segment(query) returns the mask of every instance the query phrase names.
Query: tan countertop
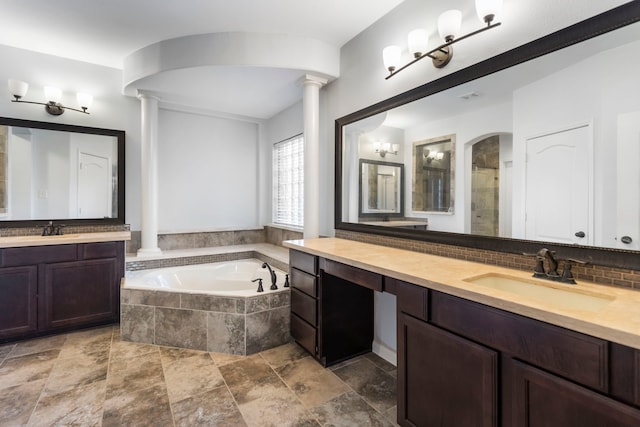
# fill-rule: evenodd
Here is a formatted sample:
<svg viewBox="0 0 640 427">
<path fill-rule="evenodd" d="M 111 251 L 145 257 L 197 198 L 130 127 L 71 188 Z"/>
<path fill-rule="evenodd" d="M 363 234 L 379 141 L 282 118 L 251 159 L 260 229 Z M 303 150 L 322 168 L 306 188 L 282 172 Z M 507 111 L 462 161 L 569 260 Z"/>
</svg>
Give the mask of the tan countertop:
<svg viewBox="0 0 640 427">
<path fill-rule="evenodd" d="M 580 332 L 621 344 L 640 349 L 640 291 L 606 286 L 579 280 L 577 285 L 569 285 L 531 277 L 535 263 L 532 258 L 532 272 L 528 272 L 472 262 L 336 238 L 312 239 L 284 241 L 284 246 L 422 286 Z M 463 280 L 488 273 L 502 274 L 528 281 L 533 281 L 545 286 L 583 294 L 605 296 L 612 299 L 603 307 L 595 311 L 568 308 L 553 301 L 521 296 L 510 292 L 472 284 Z"/>
<path fill-rule="evenodd" d="M 20 247 L 67 244 L 100 242 L 115 241 L 124 241 L 132 239 L 130 231 L 119 231 L 117 232 L 103 232 L 68 234 L 49 236 L 38 236 L 34 235 L 28 236 L 18 236 L 0 237 L 0 248 Z"/>
</svg>

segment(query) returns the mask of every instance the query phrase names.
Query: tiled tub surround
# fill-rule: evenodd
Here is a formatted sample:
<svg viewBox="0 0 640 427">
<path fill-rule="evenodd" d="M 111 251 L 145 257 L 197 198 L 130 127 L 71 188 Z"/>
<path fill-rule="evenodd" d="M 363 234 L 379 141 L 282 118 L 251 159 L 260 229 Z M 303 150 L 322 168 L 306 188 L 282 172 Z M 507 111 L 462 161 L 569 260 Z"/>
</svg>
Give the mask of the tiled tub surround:
<svg viewBox="0 0 640 427">
<path fill-rule="evenodd" d="M 182 348 L 242 355 L 248 355 L 284 344 L 290 341 L 289 331 L 290 290 L 281 288 L 275 292 L 267 290 L 261 295 L 253 297 L 227 297 L 193 293 L 184 293 L 159 290 L 139 290 L 122 288 L 121 293 L 121 336 L 122 340 Z"/>
<path fill-rule="evenodd" d="M 294 230 L 289 228 L 277 226 L 266 226 L 262 228 L 235 230 L 196 231 L 190 232 L 160 233 L 158 237 L 158 246 L 163 251 L 187 249 L 206 248 L 225 246 L 262 243 L 267 243 L 280 246 L 282 241 L 298 239 L 302 239 L 302 232 Z M 141 241 L 141 231 L 131 231 L 131 240 L 127 246 L 127 253 L 135 253 L 140 249 Z"/>
<path fill-rule="evenodd" d="M 268 280 L 263 283 L 264 293 L 256 293 L 250 290 L 250 296 L 213 295 L 197 291 L 187 292 L 161 289 L 121 289 L 121 334 L 123 340 L 207 351 L 244 355 L 251 354 L 284 344 L 290 340 L 289 327 L 290 291 L 282 286 L 285 279 L 282 272 L 278 272 L 278 290 L 270 291 Z M 276 269 L 288 271 L 287 264 L 282 269 L 273 264 Z M 129 273 L 130 281 L 133 282 L 133 273 Z M 287 252 L 282 248 L 278 248 L 277 252 Z M 187 256 L 186 261 L 194 261 Z M 239 252 L 243 256 L 248 252 Z"/>
<path fill-rule="evenodd" d="M 159 255 L 148 257 L 139 257 L 132 255 L 127 256 L 126 261 L 126 271 L 133 271 L 199 264 L 239 260 L 253 258 L 258 259 L 284 271 L 288 271 L 288 250 L 282 247 L 264 243 L 201 248 L 164 251 Z"/>
</svg>

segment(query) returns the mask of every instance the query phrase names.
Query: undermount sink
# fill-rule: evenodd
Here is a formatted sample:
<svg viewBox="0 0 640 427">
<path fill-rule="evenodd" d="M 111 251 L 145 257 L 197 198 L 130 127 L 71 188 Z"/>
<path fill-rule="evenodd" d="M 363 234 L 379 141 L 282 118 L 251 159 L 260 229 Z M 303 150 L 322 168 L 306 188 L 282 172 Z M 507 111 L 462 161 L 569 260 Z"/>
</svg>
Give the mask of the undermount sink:
<svg viewBox="0 0 640 427">
<path fill-rule="evenodd" d="M 490 273 L 465 279 L 464 281 L 478 285 L 508 292 L 517 295 L 570 309 L 575 309 L 589 311 L 598 311 L 615 299 L 614 297 L 580 290 L 572 289 L 571 285 L 557 284 L 557 286 L 566 286 L 568 289 L 561 289 L 557 287 L 553 287 L 534 280 L 528 280 L 506 275 L 495 273 Z"/>
</svg>

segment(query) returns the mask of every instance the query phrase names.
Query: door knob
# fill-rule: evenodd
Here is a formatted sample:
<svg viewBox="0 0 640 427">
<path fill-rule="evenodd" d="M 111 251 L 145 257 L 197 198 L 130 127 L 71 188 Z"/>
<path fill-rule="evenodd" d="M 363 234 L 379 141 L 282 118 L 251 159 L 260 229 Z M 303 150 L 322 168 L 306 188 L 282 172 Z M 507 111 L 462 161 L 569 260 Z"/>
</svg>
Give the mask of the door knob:
<svg viewBox="0 0 640 427">
<path fill-rule="evenodd" d="M 587 235 L 582 231 L 580 231 L 575 233 L 575 236 L 579 238 L 583 238 Z"/>
</svg>

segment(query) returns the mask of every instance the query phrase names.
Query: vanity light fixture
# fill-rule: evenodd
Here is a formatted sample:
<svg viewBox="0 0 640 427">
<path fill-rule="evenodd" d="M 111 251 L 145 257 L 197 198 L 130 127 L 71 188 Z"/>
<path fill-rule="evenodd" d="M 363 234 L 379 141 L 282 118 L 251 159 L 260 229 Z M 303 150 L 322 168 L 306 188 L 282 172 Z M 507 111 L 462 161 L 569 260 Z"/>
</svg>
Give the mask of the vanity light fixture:
<svg viewBox="0 0 640 427">
<path fill-rule="evenodd" d="M 374 148 L 376 153 L 380 154 L 380 156 L 384 158 L 386 154 L 390 154 L 397 155 L 399 150 L 399 144 L 393 144 L 386 142 L 383 143 L 379 142 L 374 142 Z"/>
<path fill-rule="evenodd" d="M 434 160 L 442 160 L 444 157 L 444 152 L 435 151 L 425 150 L 424 155 L 425 160 L 429 163 L 430 163 Z"/>
<path fill-rule="evenodd" d="M 461 26 L 462 13 L 458 10 L 447 10 L 439 16 L 437 24 L 440 37 L 444 40 L 444 43 L 428 51 L 428 32 L 423 29 L 417 29 L 410 32 L 408 36 L 408 49 L 413 59 L 401 66 L 402 49 L 398 46 L 388 46 L 383 49 L 383 61 L 390 74 L 384 79 L 390 78 L 406 68 L 427 57 L 431 58 L 433 65 L 437 68 L 442 68 L 449 63 L 453 55 L 452 45 L 460 41 L 501 25 L 500 22 L 493 22 L 497 14 L 502 10 L 502 0 L 476 0 L 476 9 L 478 16 L 486 25 L 480 29 L 458 37 Z"/>
<path fill-rule="evenodd" d="M 9 92 L 15 99 L 10 100 L 13 102 L 26 103 L 40 105 L 44 105 L 47 112 L 52 115 L 62 115 L 66 109 L 86 114 L 90 114 L 87 110 L 91 105 L 93 101 L 93 95 L 86 93 L 77 93 L 77 99 L 81 109 L 79 109 L 63 106 L 60 102 L 62 95 L 61 89 L 50 86 L 45 86 L 44 90 L 47 103 L 41 102 L 29 101 L 21 99 L 26 95 L 28 88 L 28 83 L 19 80 L 9 79 L 8 84 Z"/>
</svg>

